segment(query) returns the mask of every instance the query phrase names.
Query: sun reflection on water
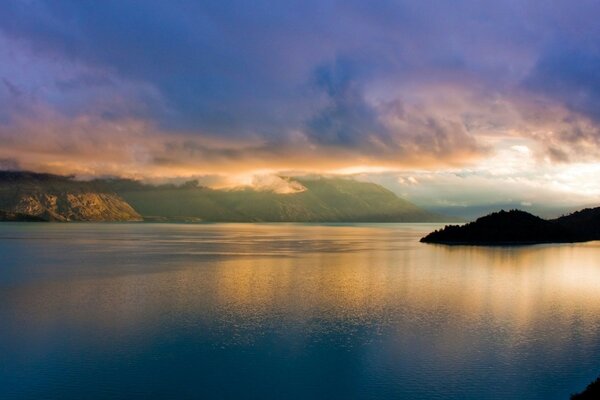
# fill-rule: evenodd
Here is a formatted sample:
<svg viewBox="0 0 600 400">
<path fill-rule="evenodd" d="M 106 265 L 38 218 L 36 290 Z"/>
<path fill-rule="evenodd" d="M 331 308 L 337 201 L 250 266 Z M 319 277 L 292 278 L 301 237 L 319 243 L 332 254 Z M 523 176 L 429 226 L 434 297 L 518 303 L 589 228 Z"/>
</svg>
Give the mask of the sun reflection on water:
<svg viewBox="0 0 600 400">
<path fill-rule="evenodd" d="M 44 357 L 48 342 L 76 335 L 76 340 L 110 352 L 118 342 L 127 348 L 175 337 L 188 341 L 191 349 L 206 345 L 220 349 L 239 346 L 280 346 L 303 355 L 307 348 L 328 343 L 335 348 L 360 350 L 373 379 L 380 379 L 404 365 L 398 360 L 410 360 L 415 375 L 424 368 L 446 374 L 477 368 L 519 369 L 518 365 L 537 365 L 533 354 L 543 353 L 544 363 L 562 363 L 579 353 L 579 364 L 588 359 L 584 355 L 600 349 L 598 335 L 600 328 L 600 243 L 514 247 L 453 247 L 419 244 L 418 237 L 432 229 L 431 225 L 372 225 L 350 226 L 280 225 L 171 225 L 110 227 L 103 231 L 84 224 L 67 228 L 60 227 L 44 233 L 25 231 L 0 233 L 0 247 L 17 255 L 18 265 L 8 265 L 0 282 L 0 315 L 6 323 L 0 331 L 13 346 L 27 346 L 27 358 Z M 52 243 L 40 239 L 42 235 L 52 235 Z"/>
</svg>

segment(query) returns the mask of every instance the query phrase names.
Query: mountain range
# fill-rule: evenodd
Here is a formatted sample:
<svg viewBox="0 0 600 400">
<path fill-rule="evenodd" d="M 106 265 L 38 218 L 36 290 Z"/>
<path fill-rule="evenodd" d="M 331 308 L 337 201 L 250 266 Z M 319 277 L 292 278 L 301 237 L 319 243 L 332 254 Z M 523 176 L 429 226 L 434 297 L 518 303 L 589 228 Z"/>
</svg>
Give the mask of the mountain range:
<svg viewBox="0 0 600 400">
<path fill-rule="evenodd" d="M 424 210 L 376 184 L 343 178 L 307 177 L 301 178 L 281 177 L 301 189 L 290 193 L 280 193 L 270 190 L 257 190 L 250 188 L 226 189 L 213 189 L 199 185 L 196 180 L 179 185 L 172 184 L 152 185 L 130 179 L 101 179 L 82 181 L 66 176 L 17 171 L 2 171 L 0 175 L 0 208 L 11 220 L 38 218 L 50 221 L 124 221 L 243 222 L 419 222 L 450 221 L 446 217 Z"/>
</svg>

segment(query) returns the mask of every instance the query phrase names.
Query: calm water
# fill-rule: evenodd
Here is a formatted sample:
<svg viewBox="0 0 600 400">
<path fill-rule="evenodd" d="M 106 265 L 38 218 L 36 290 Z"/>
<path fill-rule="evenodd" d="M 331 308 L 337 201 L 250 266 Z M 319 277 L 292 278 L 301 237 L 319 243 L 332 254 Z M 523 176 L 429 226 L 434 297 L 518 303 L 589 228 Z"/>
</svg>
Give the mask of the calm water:
<svg viewBox="0 0 600 400">
<path fill-rule="evenodd" d="M 600 243 L 504 248 L 448 247 L 419 244 L 417 239 L 437 225 L 412 224 L 322 226 L 318 225 L 222 224 L 209 225 L 129 224 L 0 224 L 0 399 L 187 398 L 317 399 L 322 398 L 483 399 L 567 399 L 569 394 L 582 389 L 600 373 Z"/>
</svg>

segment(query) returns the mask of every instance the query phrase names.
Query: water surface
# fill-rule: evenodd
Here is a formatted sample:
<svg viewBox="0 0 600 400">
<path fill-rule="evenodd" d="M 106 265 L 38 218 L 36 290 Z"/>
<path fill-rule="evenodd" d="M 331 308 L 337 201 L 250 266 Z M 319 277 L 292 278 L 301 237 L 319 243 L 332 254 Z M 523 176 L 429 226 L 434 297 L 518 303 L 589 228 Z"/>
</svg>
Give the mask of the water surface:
<svg viewBox="0 0 600 400">
<path fill-rule="evenodd" d="M 163 398 L 201 398 L 314 399 L 325 398 L 424 399 L 567 399 L 570 393 L 581 390 L 600 373 L 600 243 L 499 248 L 454 247 L 420 244 L 417 239 L 438 226 L 429 224 L 306 225 L 296 224 L 27 224 L 0 223 L 0 399 Z"/>
</svg>

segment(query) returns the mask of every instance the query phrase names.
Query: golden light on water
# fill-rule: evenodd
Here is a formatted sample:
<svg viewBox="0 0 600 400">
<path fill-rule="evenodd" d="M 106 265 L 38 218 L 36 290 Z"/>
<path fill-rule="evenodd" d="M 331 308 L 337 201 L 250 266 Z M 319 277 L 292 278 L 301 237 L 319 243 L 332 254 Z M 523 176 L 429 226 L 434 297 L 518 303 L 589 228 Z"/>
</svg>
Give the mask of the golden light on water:
<svg viewBox="0 0 600 400">
<path fill-rule="evenodd" d="M 209 318 L 213 314 L 255 322 L 275 316 L 305 322 L 317 316 L 332 322 L 345 320 L 368 324 L 372 320 L 384 320 L 390 327 L 407 320 L 445 315 L 447 325 L 478 323 L 481 318 L 490 318 L 516 334 L 535 325 L 579 318 L 584 328 L 588 319 L 592 327 L 600 310 L 600 296 L 596 293 L 600 283 L 600 254 L 597 243 L 569 245 L 510 248 L 445 247 L 414 243 L 413 238 L 400 237 L 392 228 L 294 226 L 290 225 L 243 226 L 236 236 L 217 249 L 207 249 L 200 241 L 183 260 L 159 264 L 145 274 L 119 274 L 103 278 L 98 285 L 90 286 L 88 280 L 69 280 L 58 285 L 52 282 L 35 287 L 35 297 L 29 290 L 11 294 L 19 297 L 23 315 L 38 316 L 40 321 L 50 321 L 49 316 L 65 313 L 93 324 L 114 324 L 120 320 L 126 330 L 129 321 L 143 321 L 148 309 L 160 309 L 168 313 L 184 313 L 197 318 Z M 220 225 L 203 229 L 225 232 L 228 228 Z M 91 296 L 99 301 L 83 302 Z M 58 296 L 60 302 L 47 301 Z M 75 308 L 64 309 L 65 302 Z M 420 231 L 431 229 L 425 225 Z"/>
<path fill-rule="evenodd" d="M 216 370 L 213 363 L 228 362 L 220 371 L 229 381 L 232 369 L 242 375 L 257 370 L 257 379 L 270 380 L 280 369 L 293 368 L 295 373 L 322 376 L 322 368 L 340 375 L 343 383 L 356 371 L 369 380 L 369 387 L 418 388 L 439 382 L 442 395 L 458 379 L 457 394 L 470 385 L 492 386 L 512 399 L 521 388 L 502 385 L 506 380 L 530 387 L 534 377 L 552 374 L 555 386 L 568 393 L 573 386 L 573 377 L 563 373 L 572 368 L 583 383 L 593 377 L 600 317 L 600 259 L 598 243 L 512 247 L 451 247 L 421 244 L 417 239 L 438 226 L 434 224 L 315 225 L 309 224 L 71 224 L 54 224 L 32 230 L 26 224 L 9 233 L 12 246 L 4 254 L 19 254 L 19 269 L 7 268 L 0 303 L 9 323 L 0 326 L 10 348 L 17 348 L 30 365 L 37 365 L 52 356 L 61 364 L 65 348 L 83 372 L 91 361 L 110 359 L 143 369 L 150 364 L 171 365 L 177 359 L 177 377 L 188 372 L 193 379 L 199 379 L 197 368 L 207 368 L 200 379 Z M 57 384 L 72 385 L 61 369 L 46 370 Z M 329 364 L 331 358 L 341 357 L 345 362 Z M 265 376 L 262 368 L 271 368 Z"/>
</svg>

